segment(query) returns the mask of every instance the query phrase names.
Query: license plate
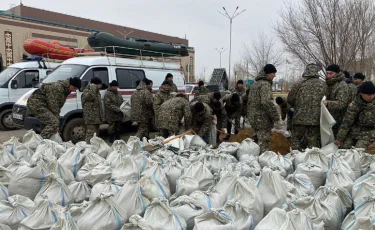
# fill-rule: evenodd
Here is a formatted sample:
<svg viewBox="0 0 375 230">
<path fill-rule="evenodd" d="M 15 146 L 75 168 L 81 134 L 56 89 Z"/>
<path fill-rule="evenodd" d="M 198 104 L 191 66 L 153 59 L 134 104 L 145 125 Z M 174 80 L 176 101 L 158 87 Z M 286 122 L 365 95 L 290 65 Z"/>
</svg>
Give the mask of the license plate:
<svg viewBox="0 0 375 230">
<path fill-rule="evenodd" d="M 22 114 L 12 113 L 12 117 L 16 119 L 23 120 L 23 115 Z"/>
</svg>

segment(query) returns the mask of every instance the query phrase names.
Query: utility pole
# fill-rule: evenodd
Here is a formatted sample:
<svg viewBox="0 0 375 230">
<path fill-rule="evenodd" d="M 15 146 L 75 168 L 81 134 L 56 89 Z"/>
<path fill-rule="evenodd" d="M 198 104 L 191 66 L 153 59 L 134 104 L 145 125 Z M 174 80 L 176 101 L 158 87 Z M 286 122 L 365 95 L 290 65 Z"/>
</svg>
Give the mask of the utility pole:
<svg viewBox="0 0 375 230">
<path fill-rule="evenodd" d="M 224 49 L 223 46 L 221 49 L 215 48 L 215 50 L 219 53 L 220 57 L 220 69 L 221 67 L 221 61 L 222 53 L 226 51 L 228 49 Z"/>
<path fill-rule="evenodd" d="M 229 71 L 228 80 L 230 83 L 231 71 L 231 54 L 232 36 L 232 25 L 233 19 L 239 15 L 239 14 L 243 13 L 246 9 L 242 10 L 243 11 L 237 12 L 237 11 L 239 7 L 237 6 L 232 16 L 230 16 L 225 8 L 226 7 L 223 7 L 224 13 L 219 11 L 218 12 L 230 20 L 230 39 L 229 56 Z"/>
</svg>

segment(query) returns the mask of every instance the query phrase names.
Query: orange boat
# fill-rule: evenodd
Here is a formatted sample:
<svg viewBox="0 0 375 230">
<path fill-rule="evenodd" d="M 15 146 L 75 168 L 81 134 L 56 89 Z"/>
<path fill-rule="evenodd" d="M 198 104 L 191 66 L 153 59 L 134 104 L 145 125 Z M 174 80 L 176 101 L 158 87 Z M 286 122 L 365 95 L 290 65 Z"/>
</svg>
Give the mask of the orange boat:
<svg viewBox="0 0 375 230">
<path fill-rule="evenodd" d="M 25 51 L 32 55 L 40 56 L 52 59 L 62 60 L 66 60 L 73 57 L 77 56 L 78 53 L 84 53 L 95 52 L 94 50 L 86 49 L 71 48 L 66 46 L 61 45 L 59 42 L 49 42 L 37 39 L 28 39 L 24 41 L 24 47 Z"/>
</svg>

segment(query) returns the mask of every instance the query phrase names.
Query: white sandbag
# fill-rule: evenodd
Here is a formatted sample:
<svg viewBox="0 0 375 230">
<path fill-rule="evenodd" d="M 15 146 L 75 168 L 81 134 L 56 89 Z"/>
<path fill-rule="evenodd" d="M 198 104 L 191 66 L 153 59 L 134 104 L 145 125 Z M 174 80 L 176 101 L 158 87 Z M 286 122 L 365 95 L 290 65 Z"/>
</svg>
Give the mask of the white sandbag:
<svg viewBox="0 0 375 230">
<path fill-rule="evenodd" d="M 141 216 L 137 215 L 133 215 L 129 218 L 129 222 L 131 222 L 123 225 L 123 227 L 119 230 L 153 230 L 153 228 L 149 225 L 146 222 Z"/>
<path fill-rule="evenodd" d="M 344 223 L 343 222 L 342 229 L 349 230 L 356 230 L 360 229 L 367 230 L 375 230 L 375 219 L 372 215 L 372 217 L 361 217 L 356 219 L 349 223 L 344 225 Z"/>
<path fill-rule="evenodd" d="M 313 197 L 303 197 L 293 203 L 293 205 L 297 208 L 304 210 L 307 216 L 311 218 L 313 222 L 318 223 L 322 220 L 324 222 L 324 226 L 326 230 L 335 230 L 339 228 L 341 222 L 340 217 L 340 213 L 337 213 L 336 209 L 328 203 L 326 202 Z"/>
<path fill-rule="evenodd" d="M 226 172 L 222 174 L 219 181 L 218 182 L 214 187 L 217 191 L 223 195 L 224 197 L 229 198 L 234 192 L 235 185 L 237 184 L 237 180 L 239 179 L 239 173 L 237 172 Z"/>
<path fill-rule="evenodd" d="M 361 175 L 365 175 L 366 173 L 370 171 L 372 162 L 375 162 L 375 155 L 366 153 L 362 153 L 361 156 Z"/>
<path fill-rule="evenodd" d="M 78 229 L 78 227 L 76 223 L 74 221 L 70 213 L 63 210 L 60 210 L 57 215 L 57 217 L 58 221 L 49 229 L 52 230 L 74 230 Z"/>
<path fill-rule="evenodd" d="M 34 153 L 32 150 L 25 145 L 19 142 L 18 138 L 14 137 L 11 137 L 11 139 L 4 143 L 3 144 L 3 149 L 4 149 L 13 155 L 16 160 L 24 160 L 28 162 Z"/>
<path fill-rule="evenodd" d="M 176 180 L 176 193 L 175 193 L 177 197 L 184 195 L 189 195 L 193 192 L 199 190 L 199 183 L 195 178 L 186 176 L 182 176 Z"/>
<path fill-rule="evenodd" d="M 214 147 L 216 147 L 217 143 L 217 131 L 216 124 L 214 124 L 210 126 L 209 137 L 209 142 L 208 144 Z M 183 143 L 184 145 L 184 142 Z"/>
<path fill-rule="evenodd" d="M 32 200 L 34 200 L 37 194 L 47 180 L 46 176 L 48 173 L 41 166 L 37 165 L 35 167 L 21 166 L 13 173 L 8 186 L 8 191 L 10 196 L 15 195 L 21 195 L 29 198 Z"/>
<path fill-rule="evenodd" d="M 226 213 L 231 217 L 237 230 L 245 230 L 254 229 L 254 226 L 255 227 L 253 218 L 246 207 L 243 207 L 240 201 L 232 200 L 226 202 L 223 208 Z"/>
<path fill-rule="evenodd" d="M 105 162 L 104 162 L 97 165 L 90 171 L 87 182 L 92 186 L 93 186 L 96 184 L 106 180 L 110 180 L 112 173 L 112 169 L 110 165 Z"/>
<path fill-rule="evenodd" d="M 343 213 L 343 217 L 345 217 L 352 209 L 353 202 L 350 194 L 348 191 L 341 187 L 330 187 L 326 185 L 319 188 L 316 192 L 314 196 L 319 199 L 327 202 L 333 206 L 337 207 L 338 212 L 341 208 L 344 212 Z M 340 202 L 337 201 L 340 200 Z"/>
<path fill-rule="evenodd" d="M 8 191 L 8 190 L 4 185 L 0 183 L 0 201 L 3 200 L 7 200 L 8 196 L 9 196 Z"/>
<path fill-rule="evenodd" d="M 328 186 L 338 187 L 342 187 L 348 191 L 352 191 L 353 186 L 354 182 L 353 181 L 345 172 L 338 168 L 330 168 L 327 173 L 327 176 L 325 185 Z"/>
<path fill-rule="evenodd" d="M 101 193 L 111 193 L 115 195 L 120 191 L 121 187 L 112 183 L 110 180 L 105 180 L 105 181 L 95 184 L 92 189 L 91 192 L 89 200 L 92 201 L 99 197 Z"/>
<path fill-rule="evenodd" d="M 199 190 L 203 190 L 202 191 L 209 189 L 209 188 L 214 185 L 214 178 L 212 174 L 208 168 L 201 162 L 198 161 L 190 165 L 189 168 L 185 169 L 183 175 L 185 176 L 192 177 L 198 180 L 199 184 Z"/>
<path fill-rule="evenodd" d="M 257 225 L 256 224 L 255 230 L 296 230 L 290 220 L 287 212 L 279 208 L 275 208 L 270 211 L 268 215 L 266 215 L 264 219 Z"/>
<path fill-rule="evenodd" d="M 34 164 L 39 161 L 42 155 L 43 155 L 48 158 L 54 157 L 59 158 L 68 150 L 61 145 L 60 145 L 57 143 L 46 139 L 42 141 L 42 142 L 36 149 L 34 154 L 31 158 L 29 163 Z"/>
<path fill-rule="evenodd" d="M 48 198 L 48 200 L 55 204 L 57 204 L 63 206 L 63 207 L 70 204 L 74 202 L 74 196 L 65 184 L 63 180 L 55 173 L 50 173 L 52 174 L 47 175 L 47 180 L 46 182 L 38 193 L 35 198 L 35 203 L 38 203 L 46 197 Z"/>
<path fill-rule="evenodd" d="M 12 230 L 9 226 L 2 224 L 0 224 L 0 230 Z"/>
<path fill-rule="evenodd" d="M 42 143 L 43 139 L 42 137 L 34 132 L 34 130 L 30 130 L 23 136 L 22 141 L 23 144 L 28 147 L 32 150 L 36 150 L 37 147 Z"/>
<path fill-rule="evenodd" d="M 303 163 L 298 165 L 296 169 L 295 174 L 303 174 L 307 175 L 310 179 L 315 188 L 316 189 L 323 185 L 324 185 L 326 178 L 326 173 L 325 169 L 318 165 L 317 165 L 307 162 L 308 163 Z"/>
<path fill-rule="evenodd" d="M 117 167 L 124 159 L 126 155 L 130 155 L 121 151 L 117 151 L 117 150 L 112 152 L 107 156 L 107 160 L 106 160 L 111 166 L 113 168 Z"/>
<path fill-rule="evenodd" d="M 321 167 L 327 172 L 329 167 L 329 157 L 324 154 L 323 151 L 318 148 L 313 147 L 312 149 L 307 149 L 302 162 L 304 163 L 309 162 L 313 164 L 317 165 Z"/>
<path fill-rule="evenodd" d="M 15 157 L 7 150 L 5 149 L 1 149 L 0 152 L 0 166 L 2 166 L 6 168 L 7 167 L 12 164 L 12 163 L 16 161 Z"/>
<path fill-rule="evenodd" d="M 267 151 L 265 152 L 259 156 L 259 163 L 262 168 L 266 166 L 270 166 L 269 165 L 270 160 L 274 157 L 277 157 L 277 154 L 275 152 L 269 151 Z"/>
<path fill-rule="evenodd" d="M 175 160 L 171 160 L 167 162 L 163 169 L 164 171 L 169 184 L 171 193 L 175 193 L 176 191 L 176 186 L 177 180 L 181 177 L 183 169 L 182 165 L 178 162 Z"/>
<path fill-rule="evenodd" d="M 85 149 L 84 154 L 85 154 L 85 158 L 84 159 L 83 164 L 99 164 L 104 162 L 106 160 L 94 152 L 88 150 L 91 150 L 95 147 L 91 146 L 90 145 L 89 149 Z"/>
<path fill-rule="evenodd" d="M 39 161 L 38 160 L 37 165 L 40 165 L 44 170 L 45 171 L 49 173 L 55 173 L 61 177 L 64 181 L 66 185 L 70 184 L 71 182 L 75 181 L 75 179 L 72 172 L 70 171 L 59 163 L 55 157 L 52 157 L 48 159 L 45 155 L 41 155 L 41 157 Z"/>
<path fill-rule="evenodd" d="M 307 194 L 299 190 L 292 184 L 285 180 L 283 180 L 282 183 L 286 189 L 287 195 L 286 203 L 291 203 L 299 199 L 299 198 L 308 196 Z"/>
<path fill-rule="evenodd" d="M 278 173 L 273 171 L 265 166 L 261 172 L 261 174 L 256 186 L 258 189 L 262 200 L 264 205 L 264 215 L 267 215 L 272 209 L 276 207 L 280 207 L 286 201 L 287 195 L 286 189 L 282 181 L 284 180 L 282 176 Z"/>
<path fill-rule="evenodd" d="M 126 155 L 128 156 L 125 156 L 123 162 L 122 162 L 112 171 L 111 180 L 112 180 L 114 184 L 122 185 L 126 183 L 127 181 L 135 179 L 138 180 L 140 176 L 139 174 L 139 170 L 137 166 L 135 161 L 132 159 L 130 155 Z"/>
<path fill-rule="evenodd" d="M 261 167 L 259 163 L 256 159 L 251 159 L 249 158 L 248 160 L 244 161 L 238 163 L 236 167 L 238 171 L 239 171 L 241 176 L 249 177 L 253 177 L 255 175 L 259 175 L 261 170 Z"/>
<path fill-rule="evenodd" d="M 333 142 L 329 144 L 321 148 L 321 149 L 323 153 L 324 154 L 328 157 L 329 157 L 337 152 L 338 148 L 339 149 L 337 145 Z"/>
<path fill-rule="evenodd" d="M 335 138 L 333 133 L 332 128 L 336 123 L 335 119 L 333 117 L 328 110 L 325 104 L 324 105 L 324 101 L 326 101 L 326 97 L 325 95 L 322 99 L 321 104 L 320 123 L 320 130 L 321 142 L 321 146 L 325 146 L 330 143 L 334 142 Z"/>
<path fill-rule="evenodd" d="M 237 163 L 237 160 L 232 155 L 220 153 L 219 154 L 213 153 L 209 153 L 211 154 L 207 154 L 203 155 L 204 163 L 210 170 L 213 174 L 217 173 L 220 169 L 226 166 L 231 163 Z"/>
<path fill-rule="evenodd" d="M 77 223 L 79 230 L 90 230 L 96 229 L 100 229 L 113 230 L 120 229 L 128 218 L 128 214 L 112 200 L 114 194 L 108 193 L 103 193 L 94 200 L 80 217 Z"/>
<path fill-rule="evenodd" d="M 342 229 L 351 229 L 353 228 L 348 228 L 353 224 L 354 224 L 356 220 L 372 216 L 373 217 L 375 213 L 374 214 L 375 206 L 375 199 L 374 195 L 373 197 L 368 196 L 370 197 L 366 197 L 362 203 L 357 206 L 354 210 L 347 215 L 345 219 L 342 223 Z"/>
<path fill-rule="evenodd" d="M 354 148 L 350 149 L 344 150 L 338 150 L 336 153 L 336 155 L 338 155 L 346 161 L 354 172 L 356 176 L 357 180 L 361 175 L 361 156 L 359 152 Z"/>
<path fill-rule="evenodd" d="M 130 155 L 135 162 L 138 167 L 139 171 L 139 173 L 141 173 L 147 168 L 148 164 L 148 160 L 147 158 L 149 153 L 144 151 L 141 151 L 141 152 L 134 154 Z"/>
<path fill-rule="evenodd" d="M 124 115 L 122 121 L 123 122 L 131 121 L 131 107 L 130 100 L 126 100 L 121 104 L 120 109 L 120 110 Z"/>
<path fill-rule="evenodd" d="M 235 230 L 237 229 L 233 221 L 229 215 L 222 210 L 212 210 L 209 212 L 201 215 L 195 218 L 195 226 L 193 230 Z"/>
<path fill-rule="evenodd" d="M 79 218 L 88 207 L 91 203 L 91 201 L 83 201 L 83 203 L 77 204 L 73 204 L 69 205 L 66 207 L 65 208 L 66 211 L 69 211 L 70 215 L 71 215 L 74 222 L 77 223 Z"/>
<path fill-rule="evenodd" d="M 231 155 L 235 155 L 241 144 L 237 142 L 222 142 L 218 147 L 218 151 L 224 153 L 230 154 Z"/>
<path fill-rule="evenodd" d="M 164 198 L 159 198 L 157 199 L 153 199 L 152 203 L 150 205 L 147 209 L 144 216 L 145 222 L 149 225 L 155 230 L 182 230 L 186 229 L 187 223 L 186 225 L 186 221 L 177 214 L 170 209 L 168 201 Z"/>
<path fill-rule="evenodd" d="M 88 181 L 92 170 L 98 165 L 95 164 L 86 164 L 82 166 L 78 171 L 76 176 L 76 180 L 79 181 Z"/>
<path fill-rule="evenodd" d="M 82 154 L 84 150 L 83 148 L 79 147 L 75 147 L 68 149 L 58 160 L 58 161 L 61 165 L 65 167 L 72 172 L 75 177 L 78 171 L 82 166 L 83 165 L 84 155 Z"/>
<path fill-rule="evenodd" d="M 307 175 L 303 174 L 299 174 L 293 173 L 295 174 L 291 174 L 287 177 L 287 181 L 295 186 L 297 190 L 301 190 L 300 191 L 312 196 L 315 192 L 315 188 L 310 179 Z"/>
<path fill-rule="evenodd" d="M 69 142 L 64 142 L 59 145 L 63 146 L 66 150 L 72 147 L 74 147 L 74 145 L 72 141 L 67 141 Z"/>
<path fill-rule="evenodd" d="M 146 169 L 142 172 L 141 176 L 143 177 L 144 176 L 152 177 L 153 178 L 160 183 L 169 190 L 170 190 L 170 186 L 165 172 L 163 168 L 163 163 L 161 162 L 153 162 L 148 165 Z"/>
<path fill-rule="evenodd" d="M 295 160 L 295 159 L 298 155 L 303 154 L 298 150 L 292 150 L 287 154 L 283 156 L 286 158 L 287 158 L 292 161 L 294 169 L 297 167 Z"/>
<path fill-rule="evenodd" d="M 162 183 L 155 177 L 146 176 L 142 176 L 142 177 L 139 182 L 142 189 L 142 193 L 147 199 L 152 200 L 155 198 L 163 197 L 168 199 L 171 195 L 171 193 L 169 187 L 167 187 Z"/>
<path fill-rule="evenodd" d="M 186 221 L 187 225 L 187 229 L 193 229 L 194 225 L 194 218 L 200 215 L 204 214 L 204 209 L 202 205 L 198 202 L 189 196 L 183 195 L 172 201 L 171 200 L 170 206 L 171 210 L 177 214 Z"/>
<path fill-rule="evenodd" d="M 276 154 L 278 155 L 272 157 L 269 161 L 267 166 L 271 167 L 280 166 L 284 169 L 287 175 L 291 174 L 294 172 L 293 165 L 292 161 L 290 159 L 286 158 L 280 154 Z"/>
<path fill-rule="evenodd" d="M 94 146 L 96 152 L 100 157 L 105 158 L 106 158 L 109 152 L 110 146 L 102 139 L 98 137 L 97 138 L 96 132 L 93 137 L 90 139 L 90 143 L 93 147 Z"/>
<path fill-rule="evenodd" d="M 203 207 L 205 212 L 209 212 L 211 209 L 212 208 L 220 208 L 224 205 L 227 200 L 227 198 L 221 194 L 216 190 L 210 190 L 206 191 L 196 191 L 190 194 L 190 197 L 194 199 Z"/>
<path fill-rule="evenodd" d="M 141 188 L 139 182 L 136 180 L 128 180 L 116 195 L 114 196 L 113 201 L 117 204 L 130 215 L 130 214 L 143 215 L 147 207 L 150 203 L 150 201 L 145 197 L 141 194 Z"/>
<path fill-rule="evenodd" d="M 85 200 L 89 200 L 90 195 L 91 193 L 91 189 L 87 183 L 88 182 L 82 181 L 80 182 L 71 182 L 68 186 L 68 188 L 71 192 L 74 198 L 74 202 L 76 203 L 80 203 L 84 201 Z"/>
<path fill-rule="evenodd" d="M 12 229 L 18 229 L 20 222 L 24 219 L 31 214 L 35 207 L 35 203 L 33 201 L 26 197 L 18 195 L 14 195 L 9 197 L 8 200 L 4 200 L 0 201 L 0 223 L 7 225 Z"/>
<path fill-rule="evenodd" d="M 340 155 L 334 154 L 330 157 L 329 168 L 335 168 L 337 169 L 351 178 L 352 181 L 354 181 L 357 179 L 355 174 L 351 167 L 349 165 Z"/>
<path fill-rule="evenodd" d="M 237 151 L 237 159 L 238 157 L 239 161 L 243 161 L 243 157 L 246 155 L 248 155 L 259 156 L 260 152 L 260 148 L 252 139 L 248 138 L 246 138 L 246 139 L 242 141 L 240 146 L 238 150 Z"/>
<path fill-rule="evenodd" d="M 113 152 L 117 152 L 118 151 L 122 152 L 126 155 L 130 155 L 131 151 L 129 148 L 131 147 L 127 145 L 124 140 L 115 140 L 114 142 L 108 151 L 109 155 L 107 155 L 107 160 Z"/>
<path fill-rule="evenodd" d="M 190 143 L 190 146 L 196 146 L 205 147 L 207 144 L 200 136 L 196 135 L 194 135 Z"/>
<path fill-rule="evenodd" d="M 58 134 L 60 133 L 56 133 L 50 137 L 50 140 L 55 142 L 59 144 L 61 144 L 63 141 L 60 135 Z"/>
<path fill-rule="evenodd" d="M 33 230 L 50 229 L 57 221 L 57 213 L 56 213 L 59 209 L 60 208 L 56 205 L 52 203 L 51 203 L 47 198 L 43 199 L 38 203 L 36 203 L 36 205 L 35 209 L 33 209 L 32 213 L 20 222 L 19 230 Z"/>
<path fill-rule="evenodd" d="M 375 195 L 375 175 L 371 172 L 369 172 L 355 181 L 353 186 L 352 195 L 354 204 L 354 208 L 358 207 L 358 205 L 364 201 L 366 197 Z"/>
<path fill-rule="evenodd" d="M 8 186 L 9 185 L 10 177 L 9 175 L 12 173 L 6 168 L 2 166 L 0 166 L 0 184 L 1 182 L 4 186 Z"/>
</svg>

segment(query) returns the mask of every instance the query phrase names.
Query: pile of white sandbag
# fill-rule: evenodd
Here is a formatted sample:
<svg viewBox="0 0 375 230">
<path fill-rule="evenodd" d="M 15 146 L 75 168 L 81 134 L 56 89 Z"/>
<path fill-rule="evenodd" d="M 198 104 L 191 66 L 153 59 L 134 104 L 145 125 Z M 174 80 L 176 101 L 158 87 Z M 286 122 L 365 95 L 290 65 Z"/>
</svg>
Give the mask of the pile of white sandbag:
<svg viewBox="0 0 375 230">
<path fill-rule="evenodd" d="M 198 136 L 184 136 L 151 153 L 142 150 L 145 145 L 160 145 L 164 139 L 142 140 L 131 136 L 128 141 L 117 140 L 110 146 L 101 138 L 94 136 L 89 144 L 82 142 L 75 144 L 62 142 L 58 135 L 51 140 L 45 140 L 30 130 L 24 137 L 22 142 L 13 137 L 3 145 L 0 151 L 0 229 L 73 229 L 127 229 L 154 230 L 169 229 L 173 230 L 224 229 L 255 230 L 270 229 L 291 230 L 304 229 L 375 229 L 375 157 L 359 149 L 338 150 L 311 148 L 302 152 L 294 151 L 284 156 L 270 151 L 261 154 L 259 146 L 252 139 L 246 139 L 241 143 L 221 143 L 217 149 L 212 149 Z"/>
</svg>

